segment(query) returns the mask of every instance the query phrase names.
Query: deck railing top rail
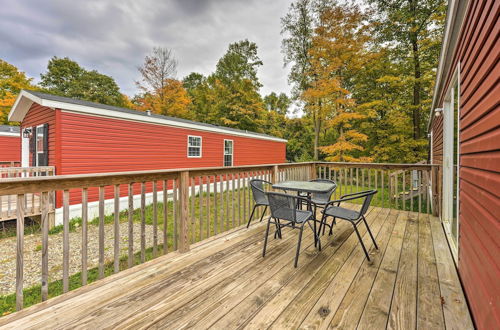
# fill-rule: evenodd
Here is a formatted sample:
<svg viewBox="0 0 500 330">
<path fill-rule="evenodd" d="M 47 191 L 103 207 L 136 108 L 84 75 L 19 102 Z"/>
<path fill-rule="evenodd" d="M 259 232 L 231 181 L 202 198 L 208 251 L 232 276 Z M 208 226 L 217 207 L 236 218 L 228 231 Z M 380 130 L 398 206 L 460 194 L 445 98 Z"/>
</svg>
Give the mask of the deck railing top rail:
<svg viewBox="0 0 500 330">
<path fill-rule="evenodd" d="M 7 178 L 0 180 L 0 195 L 11 194 L 19 194 L 76 188 L 85 188 L 106 185 L 137 183 L 149 181 L 172 179 L 177 178 L 181 172 L 189 172 L 190 176 L 200 176 L 238 173 L 246 171 L 260 171 L 271 170 L 276 167 L 283 168 L 287 168 L 300 167 L 308 165 L 314 165 L 314 162 L 303 162 L 299 163 L 292 163 L 270 164 L 222 167 L 187 168 L 175 169 L 136 171 L 120 172 L 98 173 L 62 175 L 47 177 Z"/>
<path fill-rule="evenodd" d="M 314 164 L 324 166 L 336 167 L 357 168 L 369 168 L 381 170 L 395 170 L 399 169 L 408 170 L 431 170 L 432 168 L 436 168 L 440 166 L 436 164 L 423 164 L 417 163 L 419 164 L 387 163 L 360 163 L 338 162 L 314 162 Z"/>
</svg>

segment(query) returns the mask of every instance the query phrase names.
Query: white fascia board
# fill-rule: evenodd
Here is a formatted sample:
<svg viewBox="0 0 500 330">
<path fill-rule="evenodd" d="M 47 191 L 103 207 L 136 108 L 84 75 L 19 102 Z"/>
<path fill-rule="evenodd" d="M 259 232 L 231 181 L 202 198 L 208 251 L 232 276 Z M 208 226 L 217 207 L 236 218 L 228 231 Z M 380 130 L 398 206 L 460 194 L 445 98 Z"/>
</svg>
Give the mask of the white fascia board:
<svg viewBox="0 0 500 330">
<path fill-rule="evenodd" d="M 434 116 L 434 110 L 439 107 L 438 101 L 444 89 L 444 82 L 448 77 L 449 73 L 455 71 L 450 68 L 453 61 L 453 57 L 449 57 L 454 54 L 457 46 L 459 44 L 458 40 L 453 40 L 452 35 L 456 38 L 460 37 L 460 32 L 468 7 L 469 0 L 450 0 L 448 4 L 446 23 L 437 71 L 433 96 L 427 128 L 430 131 Z"/>
<path fill-rule="evenodd" d="M 9 121 L 22 122 L 22 121 L 34 102 L 41 104 L 42 100 L 26 91 L 22 90 L 16 99 L 16 100 L 9 113 L 8 118 Z"/>
<path fill-rule="evenodd" d="M 20 137 L 20 133 L 18 132 L 0 132 L 0 136 L 18 137 Z"/>
</svg>

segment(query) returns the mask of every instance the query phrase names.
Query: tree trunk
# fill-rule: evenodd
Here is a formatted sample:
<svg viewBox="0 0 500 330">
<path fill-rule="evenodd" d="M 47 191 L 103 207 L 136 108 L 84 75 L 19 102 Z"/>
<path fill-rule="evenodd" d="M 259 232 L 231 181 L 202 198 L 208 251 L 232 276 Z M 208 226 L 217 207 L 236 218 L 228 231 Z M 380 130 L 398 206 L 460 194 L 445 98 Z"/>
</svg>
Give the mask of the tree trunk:
<svg viewBox="0 0 500 330">
<path fill-rule="evenodd" d="M 320 123 L 319 116 L 316 116 L 314 119 L 314 161 L 318 161 L 319 155 L 318 151 L 319 143 L 320 127 Z"/>
<path fill-rule="evenodd" d="M 413 59 L 414 69 L 414 73 L 413 100 L 412 115 L 413 123 L 413 135 L 414 139 L 421 139 L 421 122 L 421 84 L 420 80 L 421 76 L 421 69 L 420 64 L 418 38 L 416 30 L 416 25 L 414 21 L 412 24 L 412 30 L 410 33 L 410 40 L 412 45 Z M 417 0 L 410 0 L 410 7 L 416 18 L 416 4 Z"/>
</svg>

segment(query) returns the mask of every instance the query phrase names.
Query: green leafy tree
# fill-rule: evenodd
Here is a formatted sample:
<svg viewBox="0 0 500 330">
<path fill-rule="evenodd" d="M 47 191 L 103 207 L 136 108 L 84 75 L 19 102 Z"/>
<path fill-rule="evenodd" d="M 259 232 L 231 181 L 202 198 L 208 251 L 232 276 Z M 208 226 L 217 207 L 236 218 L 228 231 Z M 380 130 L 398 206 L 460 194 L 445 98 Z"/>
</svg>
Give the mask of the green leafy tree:
<svg viewBox="0 0 500 330">
<path fill-rule="evenodd" d="M 424 136 L 424 129 L 427 119 L 426 115 L 429 111 L 433 83 L 435 78 L 433 69 L 437 66 L 446 9 L 446 2 L 442 0 L 369 0 L 369 3 L 373 4 L 378 14 L 375 18 L 378 22 L 378 37 L 380 42 L 386 44 L 395 62 L 399 63 L 398 73 L 405 79 L 411 92 L 410 96 L 405 102 L 411 113 L 413 137 L 416 141 Z"/>
<path fill-rule="evenodd" d="M 257 90 L 262 86 L 257 77 L 257 69 L 264 64 L 260 59 L 257 53 L 257 44 L 246 39 L 229 45 L 228 50 L 218 62 L 216 66 L 215 75 L 224 85 L 229 85 L 235 82 L 248 81 L 252 83 L 254 89 Z"/>
<path fill-rule="evenodd" d="M 276 94 L 275 92 L 271 92 L 270 94 L 265 96 L 264 99 L 265 108 L 269 111 L 273 111 L 278 113 L 282 115 L 286 115 L 291 104 L 291 101 L 289 97 L 284 93 Z"/>
<path fill-rule="evenodd" d="M 116 106 L 126 106 L 128 103 L 124 95 L 120 93 L 120 89 L 112 77 L 100 73 L 95 70 L 88 71 L 80 66 L 78 63 L 66 57 L 64 58 L 53 57 L 49 61 L 47 68 L 47 72 L 41 75 L 41 79 L 40 86 L 49 92 L 59 95 L 68 97 L 81 99 L 104 104 Z"/>
</svg>

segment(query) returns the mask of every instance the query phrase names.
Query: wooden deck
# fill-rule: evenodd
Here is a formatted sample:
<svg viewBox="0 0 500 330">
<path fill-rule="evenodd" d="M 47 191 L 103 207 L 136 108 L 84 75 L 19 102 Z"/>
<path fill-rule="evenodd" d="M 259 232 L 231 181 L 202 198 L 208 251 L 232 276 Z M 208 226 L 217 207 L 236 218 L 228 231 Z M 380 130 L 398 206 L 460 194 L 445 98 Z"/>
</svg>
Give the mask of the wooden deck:
<svg viewBox="0 0 500 330">
<path fill-rule="evenodd" d="M 4 221 L 9 220 L 16 219 L 17 215 L 17 195 L 9 195 L 7 196 L 0 196 L 0 221 Z M 24 201 L 25 209 L 25 217 L 39 216 L 41 214 L 40 205 L 40 194 L 30 194 L 25 197 L 25 203 Z"/>
<path fill-rule="evenodd" d="M 360 231 L 369 247 L 372 261 L 367 262 L 350 224 L 342 221 L 336 226 L 333 237 L 323 236 L 323 252 L 315 251 L 311 231 L 305 231 L 298 269 L 292 266 L 298 231 L 284 230 L 282 240 L 271 238 L 266 257 L 262 259 L 263 223 L 222 234 L 194 245 L 190 252 L 183 254 L 174 252 L 16 313 L 0 318 L 0 326 L 14 329 L 99 328 L 208 328 L 221 329 L 250 328 L 339 328 L 380 329 L 384 328 L 465 329 L 473 327 L 463 294 L 442 228 L 437 219 L 428 215 L 373 207 L 367 217 L 379 246 L 378 252 L 371 244 L 364 226 L 360 224 Z"/>
</svg>

